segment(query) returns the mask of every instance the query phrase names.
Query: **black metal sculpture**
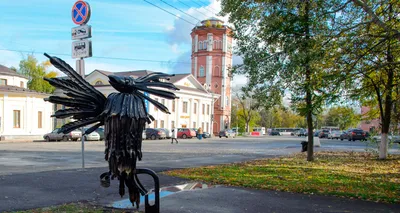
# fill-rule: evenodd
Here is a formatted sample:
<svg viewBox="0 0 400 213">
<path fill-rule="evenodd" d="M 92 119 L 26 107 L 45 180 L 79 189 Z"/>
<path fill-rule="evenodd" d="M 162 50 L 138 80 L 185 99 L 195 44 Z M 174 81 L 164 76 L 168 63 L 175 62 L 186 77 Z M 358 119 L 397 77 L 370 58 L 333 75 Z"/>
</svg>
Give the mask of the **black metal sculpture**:
<svg viewBox="0 0 400 213">
<path fill-rule="evenodd" d="M 165 113 L 169 113 L 168 108 L 156 101 L 141 93 L 146 92 L 167 99 L 173 99 L 177 98 L 175 94 L 165 89 L 180 90 L 171 83 L 160 81 L 163 79 L 169 80 L 172 75 L 156 72 L 135 79 L 131 77 L 123 77 L 112 75 L 108 76 L 110 85 L 120 93 L 111 93 L 107 98 L 86 81 L 65 62 L 59 58 L 46 55 L 54 66 L 67 75 L 67 78 L 45 78 L 50 84 L 64 91 L 67 97 L 51 96 L 45 100 L 55 104 L 61 104 L 70 108 L 56 111 L 52 116 L 60 119 L 70 117 L 76 120 L 62 126 L 59 131 L 66 134 L 75 129 L 85 126 L 95 124 L 84 133 L 89 134 L 94 131 L 100 126 L 104 125 L 105 144 L 105 159 L 109 164 L 109 172 L 105 173 L 101 175 L 102 185 L 106 187 L 110 186 L 110 179 L 118 178 L 120 182 L 119 187 L 119 193 L 122 197 L 125 193 L 125 185 L 128 189 L 129 193 L 129 199 L 134 207 L 135 202 L 138 208 L 141 200 L 139 194 L 146 195 L 147 191 L 140 182 L 137 176 L 138 173 L 145 173 L 150 175 L 154 178 L 157 192 L 159 187 L 158 178 L 154 177 L 155 173 L 150 170 L 136 168 L 136 162 L 142 160 L 142 135 L 146 122 L 150 123 L 154 118 L 146 112 L 144 99 L 148 101 Z M 146 210 L 148 207 L 148 199 L 146 199 Z M 159 212 L 159 207 L 157 206 L 155 212 Z M 154 88 L 165 88 L 163 90 Z"/>
</svg>

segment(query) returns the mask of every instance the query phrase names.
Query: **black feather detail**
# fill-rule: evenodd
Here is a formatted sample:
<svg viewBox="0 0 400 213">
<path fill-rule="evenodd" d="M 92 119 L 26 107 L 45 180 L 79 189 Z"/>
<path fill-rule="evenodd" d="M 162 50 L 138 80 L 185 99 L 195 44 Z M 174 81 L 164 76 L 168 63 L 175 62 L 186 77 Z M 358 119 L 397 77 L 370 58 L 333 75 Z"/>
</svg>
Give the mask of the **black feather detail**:
<svg viewBox="0 0 400 213">
<path fill-rule="evenodd" d="M 58 133 L 62 133 L 67 134 L 74 130 L 79 128 L 93 123 L 100 122 L 102 126 L 104 123 L 104 121 L 100 118 L 86 118 L 88 119 L 83 119 L 78 121 L 72 122 L 69 123 L 64 125 L 59 129 Z"/>
</svg>

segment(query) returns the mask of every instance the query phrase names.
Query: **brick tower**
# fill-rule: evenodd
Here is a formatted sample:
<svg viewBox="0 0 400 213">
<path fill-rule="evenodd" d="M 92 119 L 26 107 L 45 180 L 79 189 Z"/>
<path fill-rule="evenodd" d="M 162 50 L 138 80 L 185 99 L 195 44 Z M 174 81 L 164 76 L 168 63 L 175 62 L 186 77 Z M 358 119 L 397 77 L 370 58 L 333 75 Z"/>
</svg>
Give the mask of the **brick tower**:
<svg viewBox="0 0 400 213">
<path fill-rule="evenodd" d="M 232 38 L 230 35 L 232 29 L 225 25 L 223 21 L 216 18 L 211 18 L 200 22 L 202 23 L 192 29 L 191 35 L 192 39 L 192 53 L 191 57 L 192 65 L 191 72 L 205 88 L 214 94 L 216 93 L 213 113 L 212 130 L 213 134 L 218 134 L 218 131 L 230 128 L 231 112 L 231 75 L 229 70 L 232 65 Z"/>
</svg>

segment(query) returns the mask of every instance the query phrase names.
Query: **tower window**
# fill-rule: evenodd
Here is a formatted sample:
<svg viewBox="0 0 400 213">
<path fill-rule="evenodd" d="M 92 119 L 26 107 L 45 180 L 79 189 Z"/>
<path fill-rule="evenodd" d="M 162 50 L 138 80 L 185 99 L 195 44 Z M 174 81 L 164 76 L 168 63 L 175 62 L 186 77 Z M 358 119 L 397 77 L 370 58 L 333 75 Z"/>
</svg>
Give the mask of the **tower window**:
<svg viewBox="0 0 400 213">
<path fill-rule="evenodd" d="M 215 40 L 214 43 L 214 49 L 222 49 L 222 41 L 220 40 Z"/>
<path fill-rule="evenodd" d="M 206 39 L 203 43 L 203 49 L 206 50 L 207 48 L 207 43 Z"/>
<path fill-rule="evenodd" d="M 95 82 L 95 85 L 103 85 L 103 82 L 99 80 Z"/>
<path fill-rule="evenodd" d="M 220 70 L 218 66 L 215 66 L 214 70 L 213 75 L 214 76 L 218 77 L 221 76 Z"/>
<path fill-rule="evenodd" d="M 199 77 L 204 77 L 205 75 L 204 71 L 204 67 L 202 65 L 199 69 Z"/>
<path fill-rule="evenodd" d="M 198 48 L 200 51 L 203 47 L 203 42 L 201 41 L 197 42 L 199 43 Z"/>
</svg>

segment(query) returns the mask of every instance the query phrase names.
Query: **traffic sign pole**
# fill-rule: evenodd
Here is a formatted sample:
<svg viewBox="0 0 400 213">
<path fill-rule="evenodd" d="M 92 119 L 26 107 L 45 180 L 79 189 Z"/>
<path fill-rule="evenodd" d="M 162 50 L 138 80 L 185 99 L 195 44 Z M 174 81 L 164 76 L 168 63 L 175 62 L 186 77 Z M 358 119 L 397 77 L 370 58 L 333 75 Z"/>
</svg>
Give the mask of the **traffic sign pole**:
<svg viewBox="0 0 400 213">
<path fill-rule="evenodd" d="M 73 5 L 71 15 L 72 15 L 72 19 L 74 23 L 81 26 L 79 26 L 71 29 L 71 36 L 73 40 L 78 40 L 72 43 L 72 58 L 77 58 L 76 63 L 76 71 L 85 79 L 85 67 L 84 58 L 92 56 L 92 42 L 87 38 L 91 38 L 91 26 L 85 24 L 89 21 L 91 13 L 90 7 L 88 3 L 81 0 L 79 0 Z M 86 168 L 85 167 L 84 150 L 84 143 L 85 139 L 84 135 L 85 131 L 83 126 L 82 128 L 81 139 L 82 163 L 82 169 Z"/>
</svg>

